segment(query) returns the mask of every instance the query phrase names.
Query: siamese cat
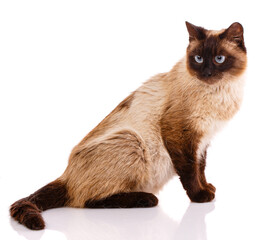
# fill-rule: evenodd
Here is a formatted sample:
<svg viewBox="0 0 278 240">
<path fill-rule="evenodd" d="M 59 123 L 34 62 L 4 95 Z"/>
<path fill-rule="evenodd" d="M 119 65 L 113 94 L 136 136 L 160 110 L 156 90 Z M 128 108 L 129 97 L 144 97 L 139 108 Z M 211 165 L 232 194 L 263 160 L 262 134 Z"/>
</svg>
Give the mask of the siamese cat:
<svg viewBox="0 0 278 240">
<path fill-rule="evenodd" d="M 229 120 L 233 117 L 238 110 L 242 101 L 244 81 L 243 76 L 247 61 L 242 24 L 235 22 L 229 28 L 218 31 L 209 30 L 186 22 L 187 29 L 189 34 L 189 43 L 186 55 L 169 72 L 156 75 L 150 79 L 126 98 L 72 150 L 66 170 L 60 177 L 29 196 L 14 203 L 10 208 L 10 213 L 13 218 L 30 229 L 39 230 L 45 227 L 41 212 L 48 209 L 66 206 L 82 208 L 118 208 L 151 207 L 158 205 L 158 200 L 155 195 L 170 178 L 177 174 L 191 201 L 200 203 L 212 201 L 215 196 L 215 187 L 207 181 L 204 173 L 206 164 L 206 151 L 212 137 Z"/>
</svg>

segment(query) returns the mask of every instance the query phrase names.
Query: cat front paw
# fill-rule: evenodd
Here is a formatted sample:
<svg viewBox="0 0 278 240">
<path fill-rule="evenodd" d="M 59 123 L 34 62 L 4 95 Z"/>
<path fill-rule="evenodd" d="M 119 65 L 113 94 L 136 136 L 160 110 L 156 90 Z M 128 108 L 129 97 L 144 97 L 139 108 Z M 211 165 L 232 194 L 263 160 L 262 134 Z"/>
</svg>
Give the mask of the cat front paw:
<svg viewBox="0 0 278 240">
<path fill-rule="evenodd" d="M 206 187 L 208 189 L 212 192 L 215 193 L 216 192 L 216 188 L 210 183 L 208 183 Z"/>
<path fill-rule="evenodd" d="M 212 201 L 215 197 L 215 190 L 216 190 L 214 186 L 210 184 L 208 184 L 205 189 L 202 189 L 195 193 L 189 193 L 188 195 L 191 201 L 194 202 L 201 203 L 208 202 Z"/>
</svg>

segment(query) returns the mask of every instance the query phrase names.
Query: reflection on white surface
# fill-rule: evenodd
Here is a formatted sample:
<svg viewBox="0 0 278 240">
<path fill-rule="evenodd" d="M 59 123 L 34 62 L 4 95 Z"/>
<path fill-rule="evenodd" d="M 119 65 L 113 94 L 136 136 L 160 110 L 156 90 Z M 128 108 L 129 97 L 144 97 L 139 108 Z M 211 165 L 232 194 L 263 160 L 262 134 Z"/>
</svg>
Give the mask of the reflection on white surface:
<svg viewBox="0 0 278 240">
<path fill-rule="evenodd" d="M 65 208 L 49 210 L 42 214 L 46 222 L 46 230 L 38 231 L 31 231 L 18 224 L 12 220 L 11 225 L 17 233 L 29 240 L 49 239 L 51 235 L 57 239 L 65 239 L 69 240 L 80 239 L 100 239 L 104 240 L 111 239 L 115 240 L 136 239 L 176 239 L 207 240 L 206 231 L 205 216 L 214 209 L 214 203 L 198 204 L 190 203 L 180 223 L 173 220 L 164 212 L 161 207 L 157 207 L 148 209 L 79 209 Z"/>
<path fill-rule="evenodd" d="M 190 203 L 185 213 L 177 231 L 174 239 L 193 240 L 206 240 L 207 238 L 206 228 L 205 217 L 209 212 L 213 211 L 215 207 L 214 202 L 210 202 L 212 203 L 205 203 L 201 204 L 195 203 Z"/>
</svg>

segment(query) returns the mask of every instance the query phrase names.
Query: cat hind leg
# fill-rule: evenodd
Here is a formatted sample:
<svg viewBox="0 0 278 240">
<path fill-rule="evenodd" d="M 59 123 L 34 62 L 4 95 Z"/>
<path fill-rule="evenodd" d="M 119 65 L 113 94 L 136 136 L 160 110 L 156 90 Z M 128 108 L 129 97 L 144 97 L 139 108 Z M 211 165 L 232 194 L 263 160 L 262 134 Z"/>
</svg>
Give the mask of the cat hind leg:
<svg viewBox="0 0 278 240">
<path fill-rule="evenodd" d="M 153 207 L 157 205 L 158 204 L 158 200 L 156 196 L 151 193 L 143 192 L 129 192 L 125 193 L 120 193 L 98 200 L 96 200 L 90 199 L 86 201 L 84 207 L 87 208 L 140 208 Z"/>
</svg>

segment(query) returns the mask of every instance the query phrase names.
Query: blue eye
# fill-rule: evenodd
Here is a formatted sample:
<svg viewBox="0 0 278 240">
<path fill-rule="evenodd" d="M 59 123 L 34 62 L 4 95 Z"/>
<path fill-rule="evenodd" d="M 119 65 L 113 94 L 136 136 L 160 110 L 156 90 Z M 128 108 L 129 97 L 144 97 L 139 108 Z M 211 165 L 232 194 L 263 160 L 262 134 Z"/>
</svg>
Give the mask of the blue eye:
<svg viewBox="0 0 278 240">
<path fill-rule="evenodd" d="M 195 57 L 195 61 L 198 63 L 202 63 L 203 62 L 203 58 L 201 56 L 197 55 Z"/>
<path fill-rule="evenodd" d="M 215 61 L 220 64 L 224 62 L 225 60 L 225 56 L 221 55 L 217 55 L 215 58 Z"/>
<path fill-rule="evenodd" d="M 204 60 L 201 56 L 197 55 L 195 57 L 195 61 L 198 63 L 202 63 Z"/>
</svg>

